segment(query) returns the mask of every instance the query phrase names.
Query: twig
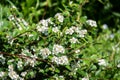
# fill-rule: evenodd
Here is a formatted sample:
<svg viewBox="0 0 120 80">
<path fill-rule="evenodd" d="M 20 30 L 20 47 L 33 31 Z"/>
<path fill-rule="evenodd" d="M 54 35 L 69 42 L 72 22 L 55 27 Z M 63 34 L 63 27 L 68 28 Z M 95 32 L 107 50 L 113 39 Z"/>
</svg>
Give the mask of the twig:
<svg viewBox="0 0 120 80">
<path fill-rule="evenodd" d="M 4 52 L 0 52 L 0 54 L 1 54 L 14 57 L 14 56 L 19 58 L 26 59 L 35 59 L 35 60 L 47 63 L 52 66 L 54 65 L 52 65 L 53 63 L 52 62 L 44 60 L 45 59 L 35 58 L 28 56 L 17 54 L 12 54 Z"/>
</svg>

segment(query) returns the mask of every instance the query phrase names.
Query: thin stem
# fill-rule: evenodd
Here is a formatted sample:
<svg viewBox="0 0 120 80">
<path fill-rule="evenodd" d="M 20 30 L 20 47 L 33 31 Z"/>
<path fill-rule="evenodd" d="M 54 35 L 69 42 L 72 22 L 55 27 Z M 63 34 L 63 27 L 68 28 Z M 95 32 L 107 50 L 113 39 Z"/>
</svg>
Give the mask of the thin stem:
<svg viewBox="0 0 120 80">
<path fill-rule="evenodd" d="M 19 54 L 12 54 L 4 52 L 0 52 L 0 54 L 6 55 L 9 56 L 16 57 L 24 59 L 35 59 L 35 60 L 47 63 L 52 66 L 54 65 L 52 65 L 53 63 L 52 62 L 44 60 L 45 59 L 35 58 L 32 57 Z"/>
</svg>

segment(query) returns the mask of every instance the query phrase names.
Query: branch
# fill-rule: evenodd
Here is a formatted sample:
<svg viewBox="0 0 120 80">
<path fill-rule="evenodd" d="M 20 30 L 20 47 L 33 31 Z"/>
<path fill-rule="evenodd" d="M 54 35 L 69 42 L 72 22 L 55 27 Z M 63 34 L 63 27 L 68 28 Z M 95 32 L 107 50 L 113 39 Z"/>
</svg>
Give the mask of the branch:
<svg viewBox="0 0 120 80">
<path fill-rule="evenodd" d="M 12 54 L 4 52 L 0 52 L 0 54 L 6 55 L 9 56 L 16 57 L 24 59 L 35 59 L 35 60 L 47 63 L 52 66 L 54 65 L 52 65 L 53 63 L 52 62 L 44 60 L 45 59 L 36 58 L 32 58 L 32 57 L 19 54 Z"/>
</svg>

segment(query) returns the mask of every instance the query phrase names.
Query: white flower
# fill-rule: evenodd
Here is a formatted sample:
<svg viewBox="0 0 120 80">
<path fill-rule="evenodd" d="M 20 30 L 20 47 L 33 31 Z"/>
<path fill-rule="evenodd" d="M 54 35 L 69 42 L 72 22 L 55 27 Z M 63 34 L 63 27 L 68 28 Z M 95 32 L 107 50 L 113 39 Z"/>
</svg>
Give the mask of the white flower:
<svg viewBox="0 0 120 80">
<path fill-rule="evenodd" d="M 80 32 L 80 29 L 77 27 L 75 27 L 74 30 L 77 34 L 78 33 Z"/>
<path fill-rule="evenodd" d="M 104 29 L 108 29 L 108 25 L 107 24 L 103 24 L 102 27 Z"/>
<path fill-rule="evenodd" d="M 64 76 L 60 75 L 58 78 L 60 78 L 57 80 L 65 80 Z"/>
<path fill-rule="evenodd" d="M 5 72 L 1 71 L 0 74 L 0 78 L 2 78 L 5 74 Z"/>
<path fill-rule="evenodd" d="M 48 31 L 48 20 L 43 20 L 45 19 L 41 20 L 40 21 L 37 25 L 37 28 L 36 29 L 40 32 L 44 33 L 44 32 Z"/>
<path fill-rule="evenodd" d="M 30 56 L 34 59 L 38 58 L 36 54 Z"/>
<path fill-rule="evenodd" d="M 20 30 L 24 29 L 22 28 L 27 28 L 28 24 L 25 20 L 20 18 L 16 18 L 17 22 L 16 20 L 15 23 L 19 29 Z M 26 27 L 21 26 L 21 22 L 22 24 Z"/>
<path fill-rule="evenodd" d="M 82 78 L 82 80 L 89 80 L 89 78 Z"/>
<path fill-rule="evenodd" d="M 74 31 L 71 27 L 70 29 L 67 29 L 65 33 L 71 35 L 75 32 Z"/>
<path fill-rule="evenodd" d="M 67 65 L 69 62 L 67 56 L 63 56 L 61 57 L 60 58 L 60 64 L 65 65 Z"/>
<path fill-rule="evenodd" d="M 85 35 L 81 34 L 79 34 L 78 37 L 85 37 Z"/>
<path fill-rule="evenodd" d="M 87 33 L 87 30 L 79 30 L 78 34 L 82 34 L 83 35 Z"/>
<path fill-rule="evenodd" d="M 36 63 L 36 59 L 32 59 L 28 58 L 26 61 L 26 64 L 28 64 L 32 67 L 34 67 Z"/>
<path fill-rule="evenodd" d="M 20 18 L 16 18 L 13 23 L 16 27 L 17 26 L 19 30 L 22 30 L 24 28 L 21 26 L 21 22 L 22 23 Z"/>
<path fill-rule="evenodd" d="M 22 72 L 21 75 L 23 77 L 25 77 L 27 73 L 28 72 Z"/>
<path fill-rule="evenodd" d="M 53 24 L 54 24 L 51 20 L 51 18 L 48 18 L 47 21 L 48 23 Z"/>
<path fill-rule="evenodd" d="M 72 30 L 68 32 L 72 32 L 71 35 L 72 35 L 72 33 L 76 32 L 78 34 L 78 37 L 84 37 L 87 32 L 86 28 L 85 30 L 80 30 L 79 27 L 74 27 L 73 25 L 70 29 Z M 73 32 L 73 31 L 75 31 Z M 73 31 L 72 31 L 73 30 Z"/>
<path fill-rule="evenodd" d="M 17 9 L 16 6 L 13 5 L 12 7 L 13 9 Z"/>
<path fill-rule="evenodd" d="M 55 33 L 59 32 L 59 31 L 58 27 L 54 27 L 56 28 L 52 28 L 52 31 Z"/>
<path fill-rule="evenodd" d="M 13 64 L 12 64 L 8 66 L 8 70 L 9 72 L 8 73 L 9 77 L 13 80 L 18 80 L 19 76 L 13 69 Z"/>
<path fill-rule="evenodd" d="M 19 79 L 17 80 L 26 80 L 23 78 L 19 77 Z"/>
<path fill-rule="evenodd" d="M 71 43 L 77 43 L 78 41 L 79 40 L 74 37 L 73 36 L 70 40 Z"/>
<path fill-rule="evenodd" d="M 42 32 L 45 33 L 43 32 L 48 31 L 48 27 L 44 26 L 39 26 L 38 24 L 37 29 L 39 32 Z"/>
<path fill-rule="evenodd" d="M 28 37 L 33 37 L 35 35 L 31 34 L 28 34 Z"/>
<path fill-rule="evenodd" d="M 19 18 L 14 18 L 19 22 L 21 22 L 21 19 Z"/>
<path fill-rule="evenodd" d="M 64 17 L 61 13 L 57 13 L 55 16 L 55 18 L 57 18 L 59 22 L 61 22 L 62 23 L 64 19 Z"/>
<path fill-rule="evenodd" d="M 109 37 L 110 39 L 114 39 L 114 34 L 110 34 Z"/>
<path fill-rule="evenodd" d="M 65 51 L 64 47 L 60 45 L 56 44 L 53 46 L 53 54 L 57 54 L 56 55 L 59 53 L 64 53 Z"/>
<path fill-rule="evenodd" d="M 57 64 L 58 60 L 58 57 L 55 56 L 52 58 L 52 62 L 56 62 Z"/>
<path fill-rule="evenodd" d="M 87 30 L 79 30 L 78 35 L 78 37 L 84 37 L 87 32 Z"/>
<path fill-rule="evenodd" d="M 12 64 L 8 66 L 8 68 L 9 70 L 7 71 L 13 71 L 13 65 Z"/>
<path fill-rule="evenodd" d="M 6 35 L 7 40 L 8 38 L 8 43 L 12 45 L 12 44 L 14 40 L 11 38 L 14 38 L 10 35 Z"/>
<path fill-rule="evenodd" d="M 8 76 L 9 74 L 9 77 L 13 80 L 18 80 L 19 76 L 15 71 L 9 71 Z"/>
<path fill-rule="evenodd" d="M 118 64 L 117 67 L 120 68 L 120 64 Z"/>
<path fill-rule="evenodd" d="M 28 26 L 28 23 L 23 19 L 21 19 L 21 20 L 24 25 L 24 26 Z"/>
<path fill-rule="evenodd" d="M 103 59 L 99 59 L 101 60 L 98 60 L 98 65 L 103 66 L 107 66 L 107 62 Z"/>
<path fill-rule="evenodd" d="M 17 68 L 22 68 L 23 61 L 22 63 L 22 61 L 18 61 L 17 66 Z"/>
<path fill-rule="evenodd" d="M 97 25 L 96 21 L 92 20 L 87 20 L 86 23 L 92 27 L 97 27 Z"/>
<path fill-rule="evenodd" d="M 70 27 L 74 30 L 79 27 L 72 26 Z"/>
<path fill-rule="evenodd" d="M 3 24 L 3 21 L 0 21 L 0 28 Z"/>
<path fill-rule="evenodd" d="M 28 24 L 25 20 L 20 18 L 14 17 L 14 15 L 10 15 L 8 18 L 11 22 L 12 20 L 13 25 L 17 26 L 19 30 L 22 30 L 24 28 L 28 28 L 25 26 L 28 26 Z M 26 27 L 24 27 L 20 24 L 22 24 Z"/>
<path fill-rule="evenodd" d="M 22 26 L 20 24 L 16 23 L 17 26 L 19 30 L 23 30 Z"/>
<path fill-rule="evenodd" d="M 67 56 L 58 57 L 54 56 L 52 59 L 52 62 L 54 62 L 59 65 L 65 65 L 69 64 L 69 62 Z"/>
<path fill-rule="evenodd" d="M 10 60 L 7 61 L 11 63 L 14 62 L 14 59 L 10 59 Z"/>
<path fill-rule="evenodd" d="M 45 27 L 48 27 L 48 21 L 43 19 L 44 20 L 40 20 L 40 24 Z"/>
<path fill-rule="evenodd" d="M 15 20 L 14 15 L 10 15 L 8 18 L 10 21 Z"/>
<path fill-rule="evenodd" d="M 3 65 L 5 62 L 5 58 L 2 53 L 1 55 L 0 53 L 0 61 Z"/>
<path fill-rule="evenodd" d="M 84 30 L 80 30 L 81 34 L 87 34 L 87 30 L 86 29 Z"/>
<path fill-rule="evenodd" d="M 71 5 L 73 2 L 74 1 L 70 1 L 69 4 Z"/>
<path fill-rule="evenodd" d="M 81 51 L 79 49 L 75 51 L 75 53 L 79 53 Z"/>
<path fill-rule="evenodd" d="M 19 25 L 20 24 L 16 25 L 20 27 L 17 29 L 21 30 L 24 29 Z"/>
<path fill-rule="evenodd" d="M 51 52 L 48 48 L 44 48 L 40 50 L 40 53 L 44 59 L 45 58 L 48 57 L 51 53 Z"/>
</svg>

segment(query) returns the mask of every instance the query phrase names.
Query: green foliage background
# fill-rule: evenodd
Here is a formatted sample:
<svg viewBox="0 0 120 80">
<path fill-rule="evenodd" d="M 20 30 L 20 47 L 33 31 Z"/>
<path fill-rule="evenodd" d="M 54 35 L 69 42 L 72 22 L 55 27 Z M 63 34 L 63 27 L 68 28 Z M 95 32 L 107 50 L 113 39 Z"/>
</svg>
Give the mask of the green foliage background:
<svg viewBox="0 0 120 80">
<path fill-rule="evenodd" d="M 31 20 L 35 22 L 39 21 L 40 19 L 49 17 L 50 16 L 54 16 L 55 14 L 56 13 L 61 11 L 65 11 L 67 6 L 68 6 L 69 2 L 73 0 L 9 0 L 8 1 L 6 0 L 1 0 L 1 5 L 6 6 L 10 6 L 9 2 L 11 1 L 13 4 L 14 5 L 17 7 L 20 12 L 22 12 L 23 15 L 25 19 Z M 83 15 L 87 15 L 89 17 L 87 18 L 93 19 L 99 22 L 99 24 L 103 24 L 105 23 L 109 25 L 112 29 L 113 27 L 117 29 L 120 27 L 118 24 L 120 24 L 119 18 L 120 20 L 120 15 L 119 10 L 120 12 L 119 4 L 120 6 L 119 0 L 113 0 L 115 1 L 111 0 L 86 0 L 87 2 L 82 9 L 83 13 Z M 78 4 L 83 1 L 81 0 L 74 0 L 73 1 L 73 3 Z M 34 17 L 34 21 L 33 19 Z"/>
</svg>

